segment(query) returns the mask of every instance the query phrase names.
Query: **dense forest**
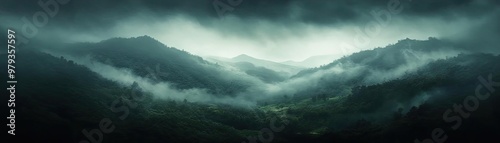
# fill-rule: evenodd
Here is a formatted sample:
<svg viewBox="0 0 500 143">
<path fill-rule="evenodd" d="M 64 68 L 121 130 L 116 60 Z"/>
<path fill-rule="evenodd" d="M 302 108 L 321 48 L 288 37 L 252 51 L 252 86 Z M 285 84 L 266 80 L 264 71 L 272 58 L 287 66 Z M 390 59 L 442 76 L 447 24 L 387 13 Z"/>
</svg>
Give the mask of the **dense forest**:
<svg viewBox="0 0 500 143">
<path fill-rule="evenodd" d="M 52 47 L 55 51 L 60 52 L 74 56 L 81 57 L 90 56 L 94 60 L 98 62 L 102 62 L 120 68 L 127 68 L 132 70 L 134 74 L 143 77 L 151 76 L 152 73 L 159 74 L 153 78 L 156 81 L 166 81 L 172 83 L 177 89 L 202 88 L 209 89 L 211 93 L 228 96 L 244 90 L 248 85 L 235 79 L 231 79 L 221 78 L 225 75 L 218 70 L 221 67 L 214 63 L 210 63 L 204 60 L 200 57 L 178 49 L 166 46 L 154 39 L 148 36 L 142 36 L 140 37 L 127 39 L 123 38 L 115 38 L 96 43 L 63 44 Z M 165 73 L 161 71 L 167 71 Z"/>
</svg>

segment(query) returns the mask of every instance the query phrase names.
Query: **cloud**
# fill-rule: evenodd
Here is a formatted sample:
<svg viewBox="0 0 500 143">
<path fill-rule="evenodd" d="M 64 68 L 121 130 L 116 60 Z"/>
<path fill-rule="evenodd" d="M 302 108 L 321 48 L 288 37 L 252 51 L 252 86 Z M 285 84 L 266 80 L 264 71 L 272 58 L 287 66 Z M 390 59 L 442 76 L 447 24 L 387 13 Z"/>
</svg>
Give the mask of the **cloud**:
<svg viewBox="0 0 500 143">
<path fill-rule="evenodd" d="M 471 20 L 470 24 L 466 26 L 463 30 L 458 30 L 454 33 L 443 37 L 462 46 L 459 48 L 467 49 L 471 51 L 491 53 L 500 54 L 500 48 L 497 46 L 500 45 L 500 41 L 498 40 L 500 37 L 500 27 L 497 25 L 500 25 L 500 9 L 497 9 L 496 11 L 490 14 L 486 14 L 480 17 Z"/>
<path fill-rule="evenodd" d="M 189 51 L 194 54 L 205 56 L 212 55 L 226 57 L 232 57 L 242 54 L 248 54 L 256 57 L 280 62 L 290 60 L 300 61 L 315 55 L 345 55 L 355 52 L 384 46 L 397 40 L 405 38 L 422 39 L 433 37 L 457 39 L 456 35 L 467 35 L 458 40 L 479 37 L 475 36 L 465 37 L 473 33 L 489 32 L 492 39 L 481 43 L 492 43 L 499 33 L 492 33 L 487 30 L 479 30 L 486 25 L 492 28 L 497 28 L 486 21 L 498 22 L 499 17 L 487 16 L 497 12 L 500 2 L 493 0 L 444 0 L 440 1 L 428 0 L 411 1 L 407 0 L 381 0 L 357 2 L 346 0 L 333 1 L 327 0 L 308 1 L 292 0 L 243 0 L 239 5 L 231 6 L 234 10 L 227 12 L 222 18 L 218 15 L 212 0 L 185 1 L 181 0 L 167 0 L 157 1 L 153 0 L 137 1 L 130 0 L 84 1 L 71 0 L 67 4 L 59 5 L 59 12 L 54 17 L 50 17 L 47 25 L 39 29 L 39 35 L 35 38 L 46 41 L 62 41 L 66 42 L 97 41 L 114 37 L 134 37 L 144 35 L 149 35 L 160 40 L 165 44 Z M 24 23 L 20 20 L 23 16 L 31 20 L 33 15 L 39 11 L 43 11 L 37 0 L 27 1 L 21 4 L 13 0 L 0 1 L 3 27 L 12 27 L 20 32 Z M 376 19 L 369 12 L 387 9 L 388 4 L 399 2 L 404 7 L 401 13 L 393 15 L 389 24 L 380 28 L 380 33 L 368 37 L 370 42 L 364 45 L 348 49 L 343 49 L 342 44 L 356 45 L 358 34 L 355 29 L 364 30 L 369 23 Z M 50 2 L 53 0 L 42 0 L 42 2 Z M 228 4 L 226 0 L 218 1 Z M 479 25 L 477 21 L 485 21 Z"/>
<path fill-rule="evenodd" d="M 217 0 L 235 9 L 226 14 L 245 19 L 262 19 L 272 21 L 281 21 L 285 23 L 302 21 L 306 23 L 315 24 L 324 24 L 345 23 L 365 18 L 367 14 L 370 10 L 384 8 L 391 2 L 398 2 L 407 7 L 405 10 L 408 15 L 417 16 L 434 16 L 438 15 L 449 16 L 451 11 L 461 14 L 466 14 L 471 16 L 480 15 L 490 11 L 500 4 L 500 2 L 493 0 L 481 0 L 477 1 L 469 0 L 444 0 L 440 1 L 428 0 L 411 1 L 403 0 L 377 0 L 371 1 L 355 2 L 348 0 L 339 0 L 335 1 L 325 0 L 308 1 L 296 0 L 239 0 L 242 2 L 233 6 L 229 1 L 223 0 Z M 214 4 L 215 0 L 197 0 L 193 1 L 175 0 L 164 0 L 160 1 L 152 0 L 137 1 L 131 0 L 112 0 L 100 1 L 96 0 L 82 1 L 70 0 L 68 4 L 62 5 L 60 7 L 59 19 L 69 25 L 78 25 L 83 28 L 87 25 L 99 25 L 104 28 L 117 23 L 121 20 L 139 13 L 147 13 L 156 17 L 163 17 L 182 13 L 194 17 L 200 21 L 219 18 L 215 9 Z M 14 0 L 4 0 L 2 3 L 2 11 L 11 15 L 29 15 L 41 9 L 37 0 L 26 1 L 21 4 Z M 42 0 L 43 3 L 52 0 Z M 477 6 L 481 6 L 480 10 Z"/>
</svg>

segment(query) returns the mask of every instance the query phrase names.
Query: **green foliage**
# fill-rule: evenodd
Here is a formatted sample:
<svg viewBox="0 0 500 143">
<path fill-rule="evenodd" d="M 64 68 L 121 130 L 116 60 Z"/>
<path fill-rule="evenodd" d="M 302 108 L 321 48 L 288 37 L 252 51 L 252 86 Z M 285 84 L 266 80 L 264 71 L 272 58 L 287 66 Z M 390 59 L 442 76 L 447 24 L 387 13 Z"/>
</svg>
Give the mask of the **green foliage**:
<svg viewBox="0 0 500 143">
<path fill-rule="evenodd" d="M 465 54 L 432 62 L 399 78 L 370 85 L 361 85 L 364 73 L 347 80 L 339 80 L 344 76 L 326 77 L 319 80 L 319 87 L 303 91 L 293 95 L 285 94 L 274 99 L 262 101 L 263 105 L 251 109 L 219 104 L 204 104 L 186 100 L 170 100 L 154 98 L 146 92 L 139 90 L 145 100 L 135 101 L 130 95 L 133 86 L 140 88 L 140 84 L 126 85 L 119 85 L 103 78 L 86 68 L 62 57 L 55 57 L 30 49 L 19 53 L 18 65 L 19 78 L 18 91 L 18 114 L 19 130 L 31 135 L 38 142 L 77 142 L 85 138 L 81 130 L 98 128 L 100 119 L 110 118 L 116 127 L 112 134 L 104 134 L 104 142 L 239 142 L 246 141 L 248 136 L 258 136 L 261 129 L 270 127 L 270 121 L 274 118 L 287 119 L 284 131 L 274 133 L 276 142 L 411 142 L 417 137 L 428 137 L 433 128 L 451 126 L 442 121 L 442 113 L 457 103 L 462 103 L 466 95 L 475 95 L 475 88 L 479 83 L 478 76 L 486 77 L 492 73 L 494 81 L 500 80 L 500 56 L 485 54 Z M 130 68 L 139 76 L 147 76 L 146 66 L 154 69 L 158 62 L 162 70 L 170 75 L 159 80 L 175 83 L 177 88 L 208 88 L 214 93 L 225 95 L 233 94 L 244 91 L 248 85 L 238 80 L 225 80 L 214 65 L 183 51 L 167 47 L 148 37 L 141 37 L 133 39 L 113 39 L 96 44 L 84 43 L 73 45 L 73 54 L 92 55 L 102 62 L 109 61 L 113 66 Z M 489 100 L 481 101 L 479 108 L 460 129 L 449 134 L 449 142 L 458 142 L 469 139 L 493 139 L 497 136 L 485 136 L 480 133 L 498 133 L 500 126 L 497 122 L 500 118 L 500 92 L 494 92 Z M 449 44 L 434 39 L 426 41 L 405 40 L 395 45 L 354 54 L 337 61 L 363 63 L 371 68 L 390 69 L 405 62 L 397 54 L 403 44 L 412 43 L 414 50 L 431 51 L 430 46 L 442 47 Z M 247 73 L 273 82 L 282 80 L 275 72 L 250 65 L 241 66 L 249 66 Z M 130 108 L 130 114 L 123 120 L 119 118 L 123 113 L 110 111 L 110 105 L 116 100 L 137 103 L 137 108 Z M 381 55 L 373 60 L 365 60 L 369 56 L 377 53 L 391 55 L 390 61 Z M 313 69 L 300 73 L 304 74 L 318 69 Z M 330 64 L 320 68 L 328 68 Z"/>
<path fill-rule="evenodd" d="M 90 56 L 103 63 L 110 64 L 119 68 L 126 68 L 130 69 L 137 75 L 144 77 L 151 77 L 151 75 L 156 74 L 156 81 L 166 81 L 173 84 L 176 88 L 182 89 L 199 88 L 204 88 L 209 89 L 210 93 L 218 95 L 232 95 L 244 91 L 249 85 L 241 81 L 224 78 L 227 74 L 220 70 L 218 65 L 206 61 L 199 57 L 178 49 L 166 46 L 151 37 L 145 36 L 134 38 L 116 38 L 107 40 L 97 43 L 84 43 L 63 45 L 63 50 L 59 49 L 60 52 L 68 53 L 74 56 Z M 248 71 L 254 74 L 259 74 L 260 71 Z"/>
</svg>

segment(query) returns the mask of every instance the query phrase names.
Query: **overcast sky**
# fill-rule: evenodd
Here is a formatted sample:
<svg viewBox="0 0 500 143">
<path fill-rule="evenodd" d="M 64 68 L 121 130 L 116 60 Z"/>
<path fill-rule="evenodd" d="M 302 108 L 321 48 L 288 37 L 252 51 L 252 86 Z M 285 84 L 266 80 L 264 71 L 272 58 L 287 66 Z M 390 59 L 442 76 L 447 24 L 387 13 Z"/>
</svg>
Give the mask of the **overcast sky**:
<svg viewBox="0 0 500 143">
<path fill-rule="evenodd" d="M 65 4 L 60 0 L 58 11 L 53 16 L 49 15 L 47 24 L 37 28 L 38 32 L 34 38 L 38 39 L 68 42 L 99 41 L 114 37 L 135 37 L 145 35 L 151 36 L 167 45 L 181 49 L 200 56 L 210 56 L 233 57 L 243 53 L 259 58 L 277 61 L 293 60 L 300 61 L 314 55 L 343 55 L 362 50 L 385 46 L 403 38 L 424 39 L 435 37 L 463 42 L 483 51 L 498 51 L 497 43 L 500 31 L 499 12 L 500 1 L 494 0 L 374 0 L 359 2 L 351 0 L 209 0 L 146 0 L 142 1 L 126 0 L 91 0 L 81 1 L 71 0 Z M 0 5 L 0 15 L 1 27 L 9 27 L 22 31 L 24 23 L 21 19 L 24 17 L 32 23 L 37 11 L 43 11 L 37 0 L 29 0 L 21 2 L 14 0 L 1 0 Z M 53 0 L 40 0 L 45 3 Z"/>
</svg>

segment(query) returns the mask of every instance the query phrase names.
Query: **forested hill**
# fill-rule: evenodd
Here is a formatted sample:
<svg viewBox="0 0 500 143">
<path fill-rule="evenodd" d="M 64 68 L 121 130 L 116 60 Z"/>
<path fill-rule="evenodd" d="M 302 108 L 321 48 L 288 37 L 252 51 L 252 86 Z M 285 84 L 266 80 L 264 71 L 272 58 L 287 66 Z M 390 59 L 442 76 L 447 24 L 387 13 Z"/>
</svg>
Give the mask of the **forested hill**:
<svg viewBox="0 0 500 143">
<path fill-rule="evenodd" d="M 417 40 L 407 39 L 399 40 L 396 44 L 392 44 L 382 48 L 376 48 L 372 50 L 367 50 L 358 52 L 351 55 L 345 56 L 328 64 L 324 66 L 304 70 L 292 77 L 299 77 L 307 75 L 318 71 L 331 69 L 333 67 L 338 66 L 344 64 L 354 64 L 366 67 L 372 70 L 382 70 L 380 71 L 392 70 L 406 65 L 411 64 L 418 62 L 427 62 L 439 59 L 443 59 L 448 57 L 452 57 L 458 55 L 458 53 L 465 52 L 454 47 L 452 43 L 434 38 L 430 38 L 427 40 Z"/>
<path fill-rule="evenodd" d="M 254 112 L 231 107 L 223 105 L 219 106 L 169 100 L 158 100 L 142 88 L 142 84 L 120 85 L 113 81 L 108 80 L 84 66 L 62 57 L 55 57 L 49 54 L 43 53 L 35 49 L 25 49 L 17 53 L 16 72 L 18 83 L 16 87 L 16 122 L 21 123 L 16 125 L 16 134 L 23 137 L 18 140 L 25 142 L 78 142 L 88 139 L 83 130 L 91 132 L 99 128 L 102 120 L 109 119 L 116 128 L 110 133 L 102 133 L 103 142 L 184 142 L 205 141 L 222 142 L 226 141 L 237 142 L 245 139 L 243 129 L 257 130 L 264 127 L 264 123 L 254 117 Z M 101 137 L 95 135 L 96 140 Z"/>
<path fill-rule="evenodd" d="M 115 38 L 95 43 L 80 43 L 63 45 L 58 48 L 52 48 L 62 52 L 67 53 L 73 56 L 83 57 L 87 56 L 102 63 L 114 66 L 114 67 L 130 69 L 138 76 L 149 78 L 157 82 L 166 81 L 173 84 L 176 88 L 181 89 L 199 88 L 208 89 L 211 93 L 219 95 L 231 95 L 245 90 L 249 86 L 237 79 L 226 78 L 221 66 L 206 61 L 200 57 L 172 47 L 168 47 L 156 40 L 148 36 L 142 36 L 134 38 Z"/>
</svg>

